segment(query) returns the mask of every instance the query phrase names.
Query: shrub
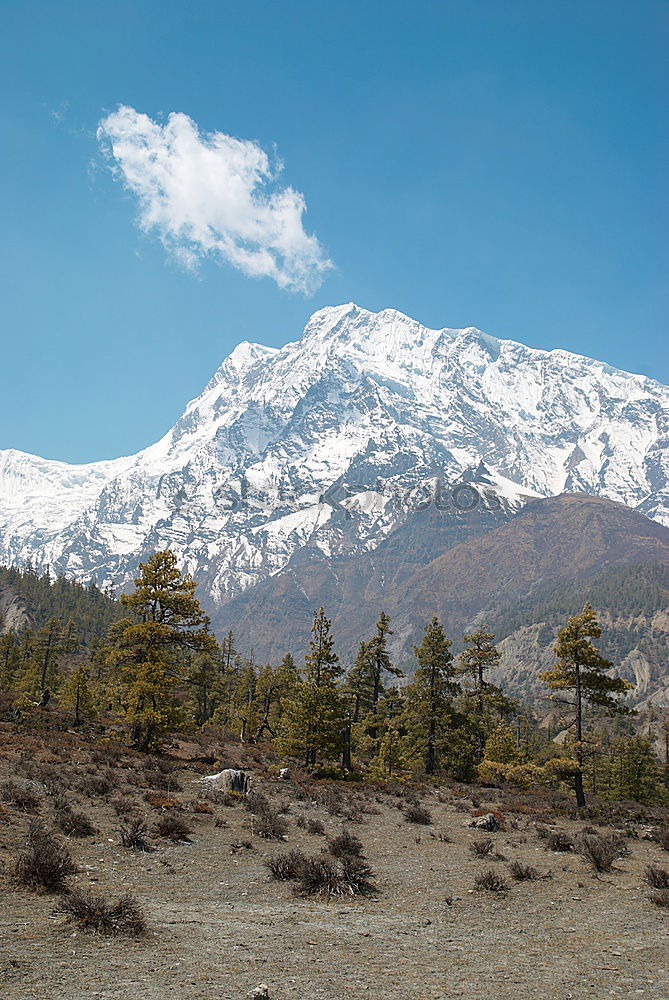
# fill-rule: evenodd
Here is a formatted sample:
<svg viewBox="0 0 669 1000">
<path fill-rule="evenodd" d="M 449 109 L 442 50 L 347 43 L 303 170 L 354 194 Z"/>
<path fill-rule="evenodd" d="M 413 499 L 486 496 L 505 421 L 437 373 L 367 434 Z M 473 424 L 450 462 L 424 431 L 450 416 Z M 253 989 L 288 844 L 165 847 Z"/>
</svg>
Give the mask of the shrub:
<svg viewBox="0 0 669 1000">
<path fill-rule="evenodd" d="M 552 831 L 547 830 L 545 831 L 540 831 L 540 835 L 545 839 L 546 850 L 564 853 L 571 851 L 574 847 L 574 843 L 564 831 L 560 830 Z"/>
<path fill-rule="evenodd" d="M 505 879 L 501 876 L 493 869 L 489 869 L 475 877 L 474 885 L 477 890 L 481 890 L 495 892 L 500 892 L 507 891 L 509 887 Z"/>
<path fill-rule="evenodd" d="M 80 779 L 78 786 L 81 792 L 90 798 L 105 796 L 111 791 L 113 786 L 112 782 L 108 776 L 98 775 L 86 775 Z"/>
<path fill-rule="evenodd" d="M 288 825 L 284 817 L 270 807 L 262 812 L 255 814 L 253 824 L 253 832 L 258 835 L 266 839 L 281 839 L 286 836 Z"/>
<path fill-rule="evenodd" d="M 38 820 L 32 820 L 29 825 L 26 848 L 19 854 L 15 862 L 14 873 L 16 880 L 22 885 L 33 890 L 48 890 L 58 892 L 65 890 L 65 878 L 76 873 L 77 869 L 68 849 Z"/>
<path fill-rule="evenodd" d="M 24 812 L 36 812 L 40 804 L 40 798 L 30 786 L 27 782 L 21 782 L 9 780 L 4 782 L 0 787 L 0 795 L 5 802 Z"/>
<path fill-rule="evenodd" d="M 492 838 L 480 838 L 470 843 L 470 850 L 474 856 L 484 857 L 492 855 L 494 843 Z"/>
<path fill-rule="evenodd" d="M 341 833 L 328 841 L 328 849 L 330 854 L 337 858 L 343 858 L 349 856 L 360 857 L 364 857 L 362 852 L 363 846 L 359 838 L 349 831 L 344 829 Z"/>
<path fill-rule="evenodd" d="M 169 813 L 160 817 L 155 826 L 154 831 L 157 836 L 176 842 L 181 841 L 189 842 L 192 831 L 187 822 L 179 816 Z"/>
<path fill-rule="evenodd" d="M 151 849 L 146 839 L 149 833 L 148 827 L 142 818 L 131 817 L 121 825 L 120 831 L 121 841 L 124 847 L 134 850 L 147 851 Z"/>
<path fill-rule="evenodd" d="M 669 826 L 659 832 L 657 835 L 657 841 L 660 845 L 665 851 L 669 852 Z"/>
<path fill-rule="evenodd" d="M 116 813 L 119 817 L 127 817 L 132 815 L 137 808 L 137 804 L 127 797 L 120 797 L 113 802 L 113 806 Z"/>
<path fill-rule="evenodd" d="M 404 817 L 407 822 L 420 825 L 432 825 L 432 816 L 428 809 L 418 803 L 415 804 L 409 804 L 404 810 Z"/>
<path fill-rule="evenodd" d="M 305 830 L 309 833 L 315 835 L 325 835 L 326 831 L 326 827 L 322 820 L 314 817 L 306 817 L 302 815 L 298 815 L 295 822 L 297 826 Z"/>
<path fill-rule="evenodd" d="M 307 857 L 300 870 L 298 891 L 306 895 L 322 897 L 368 895 L 375 891 L 372 869 L 362 859 L 348 856 L 337 862 L 324 857 Z"/>
<path fill-rule="evenodd" d="M 111 904 L 101 895 L 88 891 L 77 891 L 66 896 L 59 909 L 71 921 L 77 924 L 81 929 L 104 935 L 126 934 L 136 936 L 143 934 L 146 929 L 146 922 L 140 907 L 134 897 L 127 895 L 118 899 L 115 903 Z"/>
<path fill-rule="evenodd" d="M 539 871 L 534 867 L 530 865 L 526 865 L 516 860 L 509 864 L 509 871 L 512 877 L 517 881 L 533 881 L 538 879 L 541 877 Z"/>
<path fill-rule="evenodd" d="M 659 890 L 669 890 L 669 871 L 652 866 L 647 866 L 644 872 L 644 876 L 647 883 L 652 887 Z"/>
<path fill-rule="evenodd" d="M 669 890 L 662 890 L 650 896 L 650 899 L 656 906 L 669 909 Z"/>
<path fill-rule="evenodd" d="M 177 779 L 169 770 L 159 769 L 145 769 L 144 774 L 147 783 L 150 788 L 171 793 L 180 791 L 181 787 Z"/>
<path fill-rule="evenodd" d="M 302 868 L 306 860 L 306 856 L 300 850 L 292 850 L 266 859 L 264 863 L 270 872 L 273 878 L 280 880 L 296 880 L 300 878 Z"/>
<path fill-rule="evenodd" d="M 91 836 L 98 831 L 92 822 L 84 813 L 76 811 L 66 802 L 61 799 L 56 802 L 55 809 L 55 822 L 59 829 L 68 836 L 79 837 Z"/>
<path fill-rule="evenodd" d="M 580 854 L 589 862 L 596 872 L 607 872 L 612 870 L 613 863 L 620 853 L 620 844 L 617 837 L 612 836 L 586 835 L 579 838 L 577 849 Z"/>
</svg>

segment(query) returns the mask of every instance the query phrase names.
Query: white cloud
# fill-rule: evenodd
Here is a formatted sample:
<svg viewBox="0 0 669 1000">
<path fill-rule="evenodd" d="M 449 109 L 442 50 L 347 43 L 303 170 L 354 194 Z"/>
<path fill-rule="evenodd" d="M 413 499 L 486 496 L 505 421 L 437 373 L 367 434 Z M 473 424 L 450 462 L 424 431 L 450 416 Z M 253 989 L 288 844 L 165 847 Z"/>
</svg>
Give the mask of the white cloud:
<svg viewBox="0 0 669 1000">
<path fill-rule="evenodd" d="M 128 106 L 122 106 L 99 122 L 97 137 L 109 159 L 113 172 L 139 200 L 139 224 L 145 232 L 156 231 L 164 245 L 187 267 L 194 268 L 205 255 L 228 262 L 247 275 L 271 277 L 281 287 L 296 291 L 312 292 L 321 284 L 324 272 L 332 266 L 315 236 L 306 234 L 301 218 L 307 207 L 303 195 L 290 187 L 278 188 L 275 181 L 283 165 L 273 168 L 266 153 L 254 142 L 237 139 L 220 132 L 202 133 L 187 114 L 172 112 L 163 126 Z"/>
</svg>

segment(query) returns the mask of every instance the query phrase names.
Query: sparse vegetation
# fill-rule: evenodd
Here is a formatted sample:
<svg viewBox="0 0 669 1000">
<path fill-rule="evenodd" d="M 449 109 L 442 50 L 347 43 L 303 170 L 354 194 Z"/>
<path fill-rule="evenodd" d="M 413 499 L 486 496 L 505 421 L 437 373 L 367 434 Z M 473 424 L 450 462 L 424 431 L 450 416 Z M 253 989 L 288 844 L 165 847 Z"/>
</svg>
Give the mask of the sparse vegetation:
<svg viewBox="0 0 669 1000">
<path fill-rule="evenodd" d="M 120 831 L 121 841 L 124 847 L 134 850 L 147 852 L 151 849 L 147 839 L 149 834 L 149 830 L 144 820 L 138 817 L 129 817 L 121 826 Z"/>
<path fill-rule="evenodd" d="M 335 858 L 354 857 L 364 857 L 363 853 L 363 845 L 359 838 L 344 828 L 341 833 L 328 841 L 328 849 L 330 854 Z"/>
<path fill-rule="evenodd" d="M 65 896 L 59 908 L 70 920 L 83 930 L 104 935 L 115 935 L 124 934 L 137 937 L 146 931 L 146 921 L 137 900 L 131 895 L 122 896 L 114 903 L 109 903 L 102 895 L 89 891 L 81 891 L 77 890 Z"/>
<path fill-rule="evenodd" d="M 645 881 L 653 888 L 660 890 L 669 890 L 669 871 L 650 865 L 645 868 L 644 875 Z"/>
<path fill-rule="evenodd" d="M 3 801 L 13 806 L 20 811 L 32 813 L 36 812 L 39 808 L 41 800 L 34 790 L 30 788 L 28 782 L 20 782 L 13 780 L 4 781 L 0 787 L 0 796 Z"/>
<path fill-rule="evenodd" d="M 488 838 L 480 838 L 470 843 L 470 849 L 473 855 L 480 857 L 489 856 L 494 853 L 494 842 L 492 838 L 486 837 Z"/>
<path fill-rule="evenodd" d="M 542 877 L 539 871 L 534 866 L 522 863 L 516 859 L 509 864 L 509 872 L 516 881 L 536 881 Z"/>
<path fill-rule="evenodd" d="M 299 813 L 295 821 L 297 826 L 305 830 L 310 834 L 324 836 L 326 833 L 326 828 L 323 821 L 315 817 L 307 817 Z"/>
<path fill-rule="evenodd" d="M 292 850 L 287 852 L 269 857 L 263 862 L 273 877 L 278 880 L 297 880 L 300 876 L 304 864 L 306 860 L 306 856 L 299 850 Z"/>
<path fill-rule="evenodd" d="M 77 868 L 67 847 L 50 832 L 39 819 L 32 819 L 28 828 L 26 847 L 19 854 L 15 862 L 14 875 L 19 884 L 35 891 L 43 891 L 62 892 L 66 885 L 66 879 L 77 872 Z"/>
<path fill-rule="evenodd" d="M 578 839 L 577 850 L 590 864 L 596 872 L 607 872 L 612 870 L 613 863 L 620 854 L 621 847 L 619 839 L 613 836 L 604 837 L 599 835 L 585 834 Z"/>
<path fill-rule="evenodd" d="M 182 817 L 172 813 L 166 813 L 159 818 L 155 825 L 154 830 L 156 836 L 176 842 L 189 842 L 193 831 L 187 822 Z"/>
<path fill-rule="evenodd" d="M 488 869 L 475 877 L 474 881 L 474 885 L 477 890 L 495 892 L 503 892 L 508 890 L 509 886 L 503 876 L 493 869 Z"/>
<path fill-rule="evenodd" d="M 405 820 L 409 823 L 420 825 L 432 825 L 432 816 L 429 810 L 420 804 L 408 804 L 404 810 Z"/>
<path fill-rule="evenodd" d="M 65 835 L 73 837 L 85 837 L 93 835 L 96 831 L 96 827 L 85 813 L 75 810 L 71 806 L 65 799 L 60 798 L 55 802 L 54 809 L 54 818 L 57 826 Z"/>
</svg>

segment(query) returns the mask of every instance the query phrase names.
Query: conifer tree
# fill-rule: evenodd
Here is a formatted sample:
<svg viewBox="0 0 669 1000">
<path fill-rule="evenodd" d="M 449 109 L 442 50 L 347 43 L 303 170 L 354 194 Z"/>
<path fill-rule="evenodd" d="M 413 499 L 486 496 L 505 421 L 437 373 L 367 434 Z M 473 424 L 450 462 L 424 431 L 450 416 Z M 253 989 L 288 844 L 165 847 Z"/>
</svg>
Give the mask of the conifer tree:
<svg viewBox="0 0 669 1000">
<path fill-rule="evenodd" d="M 452 642 L 446 637 L 439 620 L 435 616 L 426 628 L 423 640 L 419 647 L 413 647 L 419 664 L 413 682 L 408 688 L 406 698 L 407 703 L 406 720 L 408 733 L 415 749 L 424 755 L 424 772 L 429 775 L 434 774 L 438 766 L 441 752 L 453 723 L 452 698 L 460 689 L 454 677 L 453 659 L 450 649 Z"/>
<path fill-rule="evenodd" d="M 65 684 L 60 699 L 61 707 L 73 710 L 75 725 L 80 725 L 84 718 L 93 718 L 97 715 L 97 711 L 93 694 L 90 687 L 88 671 L 85 665 L 80 664 L 71 671 Z"/>
<path fill-rule="evenodd" d="M 557 661 L 552 669 L 543 673 L 541 677 L 553 691 L 572 692 L 573 698 L 554 696 L 554 700 L 567 704 L 575 710 L 574 722 L 576 742 L 575 750 L 579 768 L 575 776 L 575 791 L 578 808 L 585 807 L 582 767 L 586 754 L 584 743 L 584 707 L 586 703 L 596 707 L 605 715 L 629 714 L 630 710 L 619 702 L 615 696 L 623 694 L 632 687 L 626 680 L 609 676 L 606 672 L 612 665 L 611 661 L 605 659 L 591 640 L 600 638 L 602 631 L 591 605 L 588 601 L 581 613 L 569 619 L 567 624 L 559 632 L 555 650 Z"/>
<path fill-rule="evenodd" d="M 182 680 L 190 655 L 199 652 L 215 651 L 216 643 L 209 631 L 209 620 L 202 610 L 195 594 L 196 584 L 190 576 L 179 571 L 175 554 L 168 550 L 155 553 L 144 563 L 140 563 L 140 575 L 135 580 L 135 591 L 121 596 L 121 603 L 129 615 L 112 625 L 109 632 L 108 662 L 117 672 L 119 695 L 134 746 L 144 751 L 159 743 L 176 722 L 179 714 L 174 690 Z"/>
<path fill-rule="evenodd" d="M 337 679 L 342 672 L 334 646 L 330 621 L 321 607 L 314 617 L 309 651 L 306 656 L 306 676 L 296 689 L 295 696 L 288 705 L 285 712 L 278 744 L 280 751 L 290 757 L 301 760 L 306 768 L 313 769 L 321 760 L 334 758 L 341 752 L 346 721 L 345 709 L 336 684 Z"/>
</svg>

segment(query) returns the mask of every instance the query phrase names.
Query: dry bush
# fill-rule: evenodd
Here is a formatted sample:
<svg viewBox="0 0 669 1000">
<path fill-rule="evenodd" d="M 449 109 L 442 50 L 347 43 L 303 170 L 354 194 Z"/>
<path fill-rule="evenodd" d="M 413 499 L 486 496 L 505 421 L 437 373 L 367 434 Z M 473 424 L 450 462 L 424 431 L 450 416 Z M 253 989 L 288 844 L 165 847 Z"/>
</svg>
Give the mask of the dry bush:
<svg viewBox="0 0 669 1000">
<path fill-rule="evenodd" d="M 341 833 L 328 841 L 328 849 L 330 854 L 337 858 L 343 858 L 348 856 L 355 857 L 364 857 L 363 853 L 363 845 L 359 838 L 344 828 Z"/>
<path fill-rule="evenodd" d="M 500 892 L 507 891 L 509 887 L 505 879 L 493 869 L 489 869 L 475 877 L 474 882 L 475 889 L 494 892 Z"/>
<path fill-rule="evenodd" d="M 253 833 L 266 839 L 281 839 L 286 836 L 288 829 L 288 824 L 284 817 L 274 810 L 270 808 L 261 812 L 255 814 L 252 827 Z"/>
<path fill-rule="evenodd" d="M 189 825 L 184 819 L 177 815 L 167 813 L 159 818 L 154 827 L 154 831 L 157 836 L 174 841 L 174 842 L 183 841 L 189 842 L 191 837 L 192 831 Z"/>
<path fill-rule="evenodd" d="M 620 853 L 620 840 L 614 836 L 586 835 L 578 839 L 577 849 L 579 854 L 589 862 L 596 872 L 610 872 L 614 862 Z"/>
<path fill-rule="evenodd" d="M 343 808 L 343 802 L 341 794 L 335 789 L 331 787 L 326 787 L 321 789 L 316 793 L 315 798 L 327 811 L 332 817 L 340 816 Z"/>
<path fill-rule="evenodd" d="M 493 855 L 494 851 L 493 852 L 494 843 L 492 838 L 480 838 L 474 841 L 469 845 L 471 853 L 475 856 L 482 857 Z"/>
<path fill-rule="evenodd" d="M 138 807 L 137 803 L 126 797 L 120 797 L 112 802 L 116 814 L 120 817 L 126 817 L 131 816 L 134 814 Z"/>
<path fill-rule="evenodd" d="M 650 899 L 656 906 L 669 909 L 669 890 L 660 890 L 660 891 L 650 896 Z"/>
<path fill-rule="evenodd" d="M 666 827 L 658 833 L 656 838 L 658 843 L 665 851 L 669 852 L 669 827 Z"/>
<path fill-rule="evenodd" d="M 432 817 L 430 811 L 419 803 L 414 804 L 409 804 L 404 810 L 404 817 L 407 822 L 420 825 L 432 825 Z"/>
<path fill-rule="evenodd" d="M 111 780 L 109 775 L 99 775 L 85 775 L 78 781 L 78 787 L 81 792 L 90 798 L 95 798 L 108 795 L 112 791 L 114 782 Z"/>
<path fill-rule="evenodd" d="M 214 811 L 209 802 L 198 800 L 193 800 L 190 805 L 191 811 L 197 814 L 209 815 L 213 815 Z"/>
<path fill-rule="evenodd" d="M 104 935 L 113 935 L 124 934 L 135 936 L 143 934 L 146 929 L 146 922 L 141 909 L 134 897 L 127 895 L 120 898 L 114 903 L 110 903 L 101 895 L 88 891 L 77 890 L 65 897 L 58 911 L 65 913 L 69 921 L 76 923 L 81 929 Z"/>
<path fill-rule="evenodd" d="M 129 817 L 121 826 L 120 831 L 121 841 L 124 847 L 129 849 L 143 851 L 147 852 L 151 850 L 146 838 L 150 835 L 148 828 L 144 820 L 138 817 Z"/>
<path fill-rule="evenodd" d="M 542 877 L 537 869 L 533 866 L 524 864 L 516 860 L 510 863 L 509 867 L 509 871 L 512 877 L 517 881 L 535 881 Z"/>
<path fill-rule="evenodd" d="M 299 879 L 302 868 L 306 860 L 306 856 L 300 850 L 292 850 L 287 852 L 269 857 L 264 863 L 270 872 L 273 878 L 280 880 L 295 880 Z"/>
<path fill-rule="evenodd" d="M 58 827 L 64 834 L 74 837 L 84 837 L 91 836 L 97 832 L 97 829 L 90 819 L 82 812 L 74 810 L 67 801 L 60 798 L 55 802 L 54 814 L 55 822 Z"/>
<path fill-rule="evenodd" d="M 0 787 L 0 796 L 2 800 L 13 806 L 21 811 L 33 813 L 37 811 L 40 805 L 40 798 L 27 782 L 9 780 L 2 783 Z"/>
<path fill-rule="evenodd" d="M 565 831 L 561 830 L 557 830 L 553 831 L 540 828 L 538 832 L 540 837 L 545 840 L 545 846 L 546 850 L 564 853 L 569 852 L 574 848 L 574 843 Z"/>
<path fill-rule="evenodd" d="M 322 820 L 314 817 L 306 817 L 300 814 L 296 817 L 295 821 L 297 826 L 305 830 L 309 833 L 315 835 L 326 835 L 326 827 Z"/>
<path fill-rule="evenodd" d="M 344 808 L 342 814 L 344 819 L 351 823 L 360 824 L 365 822 L 365 815 L 369 810 L 365 808 L 363 804 L 354 800 L 352 798 Z"/>
<path fill-rule="evenodd" d="M 346 896 L 369 895 L 375 891 L 372 870 L 366 862 L 359 858 L 347 856 L 337 862 L 324 857 L 307 857 L 303 863 L 298 878 L 298 891 L 304 895 L 321 896 L 329 899 L 334 896 Z"/>
<path fill-rule="evenodd" d="M 26 848 L 17 856 L 14 867 L 14 877 L 19 884 L 36 891 L 46 890 L 58 892 L 64 891 L 66 878 L 76 873 L 77 868 L 67 847 L 62 843 L 38 820 L 34 819 L 29 823 Z"/>
<path fill-rule="evenodd" d="M 653 888 L 660 890 L 669 890 L 669 871 L 649 865 L 645 868 L 644 877 L 647 883 Z"/>
<path fill-rule="evenodd" d="M 272 806 L 269 801 L 262 793 L 252 792 L 246 798 L 245 805 L 249 812 L 253 813 L 252 829 L 254 833 L 266 839 L 282 839 L 286 835 L 288 828 L 287 821 Z"/>
<path fill-rule="evenodd" d="M 181 791 L 181 787 L 177 779 L 170 770 L 154 768 L 146 768 L 143 773 L 147 785 L 153 789 L 170 793 Z"/>
</svg>

